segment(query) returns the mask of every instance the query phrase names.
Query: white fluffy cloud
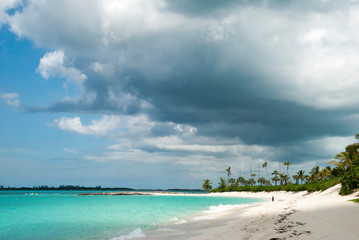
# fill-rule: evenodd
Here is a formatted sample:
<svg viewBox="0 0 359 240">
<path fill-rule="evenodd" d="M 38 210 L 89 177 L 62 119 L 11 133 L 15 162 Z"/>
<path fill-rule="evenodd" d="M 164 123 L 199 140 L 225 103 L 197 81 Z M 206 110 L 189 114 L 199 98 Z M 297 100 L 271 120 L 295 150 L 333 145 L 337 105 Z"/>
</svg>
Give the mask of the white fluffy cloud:
<svg viewBox="0 0 359 240">
<path fill-rule="evenodd" d="M 71 118 L 63 117 L 59 119 L 55 119 L 54 122 L 59 128 L 63 130 L 81 134 L 94 135 L 105 135 L 110 131 L 114 130 L 119 126 L 120 120 L 118 117 L 112 116 L 105 116 L 99 120 L 94 120 L 88 125 L 83 125 L 81 121 L 80 117 L 76 116 L 77 117 Z"/>
<path fill-rule="evenodd" d="M 4 0 L 0 1 L 0 28 L 3 22 L 4 24 L 8 19 L 9 16 L 8 16 L 7 12 L 8 10 L 13 8 L 17 6 L 18 5 L 20 5 L 21 1 L 22 0 Z"/>
<path fill-rule="evenodd" d="M 242 143 L 237 139 L 231 140 L 220 140 L 209 137 L 202 137 L 196 136 L 197 129 L 189 125 L 175 124 L 171 122 L 163 123 L 159 123 L 151 121 L 144 115 L 134 116 L 110 116 L 106 115 L 98 120 L 93 120 L 87 125 L 83 124 L 81 120 L 78 116 L 72 118 L 64 117 L 54 120 L 54 124 L 63 130 L 81 134 L 109 136 L 113 139 L 117 139 L 119 143 L 109 146 L 107 151 L 98 156 L 93 156 L 87 155 L 85 159 L 99 161 L 122 160 L 139 162 L 143 161 L 162 162 L 176 159 L 177 164 L 192 165 L 200 165 L 207 156 L 213 154 L 225 154 L 216 160 L 229 157 L 229 161 L 234 162 L 239 158 L 262 160 L 264 156 L 269 156 L 274 150 L 268 147 L 255 145 L 250 146 Z M 155 136 L 153 130 L 158 127 L 166 129 L 165 136 Z M 163 152 L 182 152 L 176 157 L 169 157 Z M 189 154 L 194 156 L 197 155 L 198 161 L 190 160 L 186 160 Z M 145 149 L 155 149 L 157 153 L 150 153 Z M 214 164 L 216 157 L 210 161 Z"/>
<path fill-rule="evenodd" d="M 242 170 L 242 174 L 247 173 L 250 163 L 256 167 L 269 158 L 275 155 L 276 149 L 267 146 L 253 145 L 247 145 L 243 143 L 238 139 L 218 139 L 211 137 L 202 137 L 196 135 L 197 129 L 191 126 L 183 124 L 175 124 L 171 122 L 161 123 L 149 120 L 145 115 L 133 116 L 105 116 L 98 120 L 93 120 L 87 125 L 82 123 L 80 117 L 69 118 L 63 117 L 53 121 L 60 129 L 81 134 L 99 135 L 109 137 L 116 140 L 118 143 L 108 146 L 105 151 L 95 154 L 83 154 L 83 160 L 102 162 L 112 162 L 153 163 L 169 163 L 179 166 L 187 166 L 189 171 L 195 179 L 200 179 L 209 174 L 212 176 L 220 176 L 222 173 L 221 169 L 228 165 L 234 166 L 234 173 L 238 175 Z M 155 135 L 155 128 L 165 129 L 167 131 L 159 136 Z"/>
<path fill-rule="evenodd" d="M 313 14 L 305 20 L 299 30 L 293 34 L 295 38 L 292 44 L 293 47 L 298 47 L 297 51 L 293 51 L 292 56 L 297 61 L 289 62 L 286 74 L 289 82 L 290 89 L 281 96 L 306 105 L 321 108 L 335 109 L 345 107 L 353 107 L 359 102 L 359 95 L 355 93 L 359 91 L 358 79 L 359 81 L 359 56 L 354 53 L 358 51 L 359 33 L 358 29 L 353 23 L 359 20 L 358 16 L 359 9 L 358 5 L 351 8 L 329 13 L 319 13 Z"/>
<path fill-rule="evenodd" d="M 86 55 L 105 49 L 110 46 L 108 54 L 122 43 L 126 43 L 137 38 L 175 28 L 184 18 L 179 15 L 170 13 L 163 11 L 166 4 L 164 0 L 123 0 L 119 1 L 113 0 L 83 0 L 75 1 L 66 0 L 62 1 L 29 1 L 29 3 L 23 11 L 17 13 L 9 19 L 10 26 L 13 32 L 22 37 L 27 37 L 33 39 L 36 44 L 50 48 L 70 48 L 76 51 L 80 50 L 89 51 Z M 62 15 L 66 12 L 66 16 Z"/>
<path fill-rule="evenodd" d="M 19 94 L 15 93 L 4 93 L 0 95 L 0 96 L 8 105 L 15 106 L 17 107 L 21 105 L 21 101 L 19 99 Z"/>
<path fill-rule="evenodd" d="M 165 132 L 162 134 L 174 135 L 182 137 L 188 137 L 196 134 L 197 129 L 191 126 L 184 124 L 175 124 L 171 122 L 159 123 L 149 120 L 147 116 L 142 114 L 137 116 L 126 116 L 104 115 L 100 120 L 91 120 L 89 124 L 85 125 L 82 122 L 80 116 L 70 117 L 62 117 L 53 121 L 56 126 L 63 130 L 80 134 L 95 135 L 111 135 L 112 138 L 116 138 L 122 140 L 125 138 L 129 140 L 140 139 L 143 141 L 153 135 L 153 129 L 158 127 L 161 128 L 165 128 Z"/>
<path fill-rule="evenodd" d="M 37 70 L 45 79 L 49 79 L 51 77 L 61 77 L 66 78 L 67 82 L 73 83 L 81 86 L 86 79 L 86 75 L 82 73 L 77 69 L 72 67 L 66 66 L 65 61 L 66 63 L 66 58 L 62 49 L 50 52 L 46 53 L 40 60 L 39 66 L 38 66 Z"/>
<path fill-rule="evenodd" d="M 147 164 L 169 164 L 179 171 L 184 167 L 187 173 L 186 176 L 190 179 L 201 180 L 210 176 L 214 180 L 224 175 L 224 169 L 230 165 L 233 170 L 232 174 L 236 177 L 240 175 L 247 177 L 249 173 L 250 166 L 257 171 L 259 166 L 269 158 L 274 156 L 276 152 L 274 148 L 256 145 L 246 145 L 235 139 L 229 140 L 221 140 L 208 137 L 200 137 L 194 136 L 189 140 L 179 136 L 157 137 L 147 136 L 135 141 L 128 141 L 124 138 L 120 143 L 108 147 L 108 150 L 102 153 L 92 154 L 85 154 L 84 159 L 89 161 L 114 163 L 115 162 L 129 162 Z M 278 163 L 269 164 L 269 171 L 278 167 Z M 151 150 L 156 149 L 156 151 Z"/>
</svg>

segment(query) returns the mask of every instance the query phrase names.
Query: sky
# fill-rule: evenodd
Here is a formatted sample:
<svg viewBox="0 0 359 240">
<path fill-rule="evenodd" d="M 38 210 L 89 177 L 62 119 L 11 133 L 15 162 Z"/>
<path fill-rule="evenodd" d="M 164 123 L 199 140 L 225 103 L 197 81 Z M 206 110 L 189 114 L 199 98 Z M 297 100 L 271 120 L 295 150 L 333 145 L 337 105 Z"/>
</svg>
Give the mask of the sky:
<svg viewBox="0 0 359 240">
<path fill-rule="evenodd" d="M 314 165 L 325 167 L 334 156 L 355 141 L 354 136 L 359 130 L 359 1 L 310 0 L 306 1 L 282 0 L 227 1 L 205 0 L 64 0 L 60 1 L 38 0 L 1 0 L 0 8 L 0 185 L 17 187 L 43 185 L 72 185 L 145 188 L 201 188 L 204 179 L 209 178 L 215 187 L 220 177 L 226 177 L 226 167 L 231 166 L 233 177 L 243 176 L 249 178 L 250 171 L 266 176 L 261 164 L 268 162 L 269 172 L 283 167 L 285 161 L 291 161 L 290 175 L 303 168 L 307 174 Z"/>
</svg>

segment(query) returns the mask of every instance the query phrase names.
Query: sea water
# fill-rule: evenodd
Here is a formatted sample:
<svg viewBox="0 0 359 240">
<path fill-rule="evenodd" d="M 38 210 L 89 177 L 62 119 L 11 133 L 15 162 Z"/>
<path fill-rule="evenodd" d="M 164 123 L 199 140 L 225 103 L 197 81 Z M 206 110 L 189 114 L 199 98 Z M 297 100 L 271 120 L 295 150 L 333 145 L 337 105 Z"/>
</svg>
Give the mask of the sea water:
<svg viewBox="0 0 359 240">
<path fill-rule="evenodd" d="M 212 209 L 216 206 L 225 206 L 247 204 L 261 201 L 257 199 L 223 197 L 195 196 L 161 195 L 114 196 L 102 195 L 79 196 L 77 192 L 68 191 L 64 192 L 9 192 L 1 191 L 0 196 L 0 239 L 19 240 L 29 240 L 33 239 L 40 240 L 60 239 L 69 240 L 108 239 L 127 239 L 144 236 L 148 230 L 155 229 L 162 225 L 179 222 L 191 215 Z"/>
</svg>

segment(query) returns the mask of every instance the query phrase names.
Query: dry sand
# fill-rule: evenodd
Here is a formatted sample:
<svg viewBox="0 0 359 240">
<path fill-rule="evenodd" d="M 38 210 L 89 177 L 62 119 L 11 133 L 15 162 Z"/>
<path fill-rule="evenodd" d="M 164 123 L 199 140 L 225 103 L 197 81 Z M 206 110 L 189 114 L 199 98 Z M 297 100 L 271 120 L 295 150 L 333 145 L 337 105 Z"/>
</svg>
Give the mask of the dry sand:
<svg viewBox="0 0 359 240">
<path fill-rule="evenodd" d="M 348 201 L 357 197 L 358 193 L 343 197 L 338 194 L 340 184 L 323 192 L 317 192 L 309 194 L 305 192 L 292 193 L 284 192 L 265 193 L 265 192 L 254 193 L 248 192 L 216 193 L 210 194 L 207 196 L 220 196 L 262 198 L 269 201 L 243 206 L 229 207 L 227 210 L 202 216 L 193 217 L 186 223 L 171 225 L 147 233 L 145 239 L 154 239 L 159 240 L 163 239 L 180 240 L 184 239 L 197 240 L 229 240 L 236 239 L 245 240 L 249 239 L 253 240 L 298 239 L 334 239 L 359 240 L 359 204 Z M 275 201 L 271 202 L 271 196 L 274 196 Z"/>
</svg>

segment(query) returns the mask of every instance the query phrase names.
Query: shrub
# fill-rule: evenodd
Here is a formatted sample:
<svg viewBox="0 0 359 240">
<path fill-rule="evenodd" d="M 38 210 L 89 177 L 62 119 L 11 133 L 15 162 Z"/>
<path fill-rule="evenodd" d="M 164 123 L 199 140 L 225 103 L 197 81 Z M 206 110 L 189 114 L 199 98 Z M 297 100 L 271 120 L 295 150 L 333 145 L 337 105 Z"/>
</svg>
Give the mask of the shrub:
<svg viewBox="0 0 359 240">
<path fill-rule="evenodd" d="M 342 177 L 340 181 L 342 185 L 342 186 L 339 193 L 341 195 L 346 195 L 351 193 L 353 189 L 355 189 L 359 187 L 359 164 L 355 166 L 350 170 Z"/>
</svg>

